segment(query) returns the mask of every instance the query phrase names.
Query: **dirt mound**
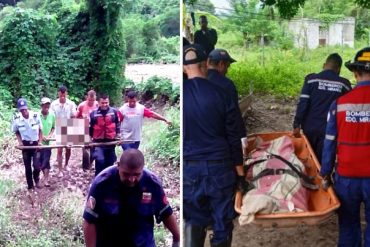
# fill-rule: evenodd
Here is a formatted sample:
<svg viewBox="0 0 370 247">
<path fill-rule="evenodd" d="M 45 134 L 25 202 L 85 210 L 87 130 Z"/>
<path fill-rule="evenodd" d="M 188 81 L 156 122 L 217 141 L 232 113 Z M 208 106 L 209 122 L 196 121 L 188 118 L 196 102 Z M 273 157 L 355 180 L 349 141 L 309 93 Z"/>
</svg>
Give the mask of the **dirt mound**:
<svg viewBox="0 0 370 247">
<path fill-rule="evenodd" d="M 245 120 L 247 127 L 247 133 L 249 134 L 263 132 L 288 131 L 292 131 L 292 126 L 293 120 L 295 113 L 296 108 L 297 100 L 292 98 L 280 98 L 269 95 L 263 94 L 257 94 L 253 96 L 252 104 L 247 112 L 247 116 Z"/>
</svg>

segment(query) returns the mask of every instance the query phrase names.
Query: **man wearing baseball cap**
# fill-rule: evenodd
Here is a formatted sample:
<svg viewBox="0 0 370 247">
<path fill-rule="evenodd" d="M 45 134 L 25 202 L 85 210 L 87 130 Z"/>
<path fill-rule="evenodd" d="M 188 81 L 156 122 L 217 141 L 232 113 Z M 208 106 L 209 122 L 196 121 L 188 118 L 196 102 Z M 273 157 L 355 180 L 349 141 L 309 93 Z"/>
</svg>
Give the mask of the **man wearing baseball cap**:
<svg viewBox="0 0 370 247">
<path fill-rule="evenodd" d="M 235 215 L 233 204 L 233 199 L 235 191 L 235 186 L 238 180 L 238 189 L 242 190 L 245 183 L 244 176 L 242 151 L 240 138 L 236 123 L 241 120 L 238 107 L 233 100 L 224 93 L 222 89 L 205 78 L 207 73 L 206 66 L 207 55 L 201 46 L 196 44 L 183 47 L 183 69 L 189 79 L 184 81 L 183 90 L 183 196 L 185 227 L 185 247 L 204 246 L 207 225 L 212 225 L 213 233 L 211 240 L 211 247 L 231 246 L 233 225 L 233 219 Z"/>
<path fill-rule="evenodd" d="M 209 81 L 222 88 L 225 93 L 234 100 L 234 103 L 238 106 L 239 104 L 238 93 L 234 84 L 233 81 L 226 77 L 228 69 L 232 63 L 236 62 L 236 60 L 232 58 L 226 50 L 222 49 L 215 49 L 209 54 L 207 62 L 208 73 L 207 77 Z M 246 129 L 243 121 L 238 122 L 240 134 L 240 138 L 246 137 Z M 241 117 L 240 109 L 238 107 L 239 113 Z M 239 118 L 242 119 L 242 117 Z"/>
<path fill-rule="evenodd" d="M 49 98 L 45 97 L 44 96 L 41 100 L 41 117 L 42 129 L 43 139 L 42 144 L 45 145 L 49 145 L 49 141 L 48 139 L 52 138 L 55 128 L 55 115 L 51 112 L 49 112 L 51 101 Z M 40 149 L 40 167 L 43 172 L 44 176 L 44 184 L 47 188 L 48 187 L 50 186 L 49 181 L 50 161 L 51 153 L 51 148 Z"/>
<path fill-rule="evenodd" d="M 18 142 L 19 146 L 38 146 L 42 139 L 42 135 L 41 130 L 42 126 L 39 114 L 28 110 L 27 102 L 24 98 L 20 98 L 17 102 L 17 108 L 21 114 L 15 114 L 12 123 L 12 130 L 16 135 Z M 22 150 L 22 154 L 23 160 L 25 167 L 25 171 L 28 189 L 31 193 L 34 189 L 34 185 L 38 188 L 40 188 L 39 179 L 40 168 L 39 167 L 39 153 L 36 148 L 34 149 L 28 149 Z"/>
<path fill-rule="evenodd" d="M 351 71 L 352 71 L 357 82 L 356 86 L 353 90 L 342 96 L 332 103 L 328 115 L 328 119 L 322 159 L 321 176 L 328 182 L 335 168 L 334 185 L 334 189 L 341 203 L 338 213 L 339 229 L 339 235 L 338 246 L 361 246 L 362 238 L 360 210 L 361 204 L 365 204 L 366 225 L 367 225 L 364 235 L 365 246 L 370 246 L 370 147 L 370 47 L 366 47 L 358 52 L 355 57 L 353 62 L 348 62 L 344 65 Z"/>
</svg>

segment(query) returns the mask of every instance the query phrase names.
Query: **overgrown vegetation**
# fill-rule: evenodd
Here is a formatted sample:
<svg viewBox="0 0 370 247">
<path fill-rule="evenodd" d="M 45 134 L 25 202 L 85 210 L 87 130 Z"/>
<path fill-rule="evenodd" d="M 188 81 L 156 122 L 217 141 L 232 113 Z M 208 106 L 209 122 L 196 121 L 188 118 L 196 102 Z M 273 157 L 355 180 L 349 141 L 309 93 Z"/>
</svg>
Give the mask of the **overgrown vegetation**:
<svg viewBox="0 0 370 247">
<path fill-rule="evenodd" d="M 228 71 L 228 75 L 234 82 L 240 95 L 247 95 L 251 89 L 256 92 L 266 93 L 281 96 L 296 96 L 299 92 L 302 86 L 304 78 L 307 74 L 321 71 L 326 58 L 330 53 L 337 52 L 342 56 L 344 62 L 353 59 L 354 55 L 358 49 L 354 48 L 328 47 L 319 48 L 314 50 L 310 50 L 292 49 L 288 51 L 271 48 L 266 48 L 263 52 L 261 48 L 255 47 L 251 49 L 237 48 L 230 49 L 230 52 L 239 62 L 232 64 Z M 343 66 L 341 75 L 349 79 L 354 83 L 353 75 Z"/>
<path fill-rule="evenodd" d="M 234 82 L 241 96 L 247 95 L 250 91 L 259 92 L 281 96 L 294 96 L 299 93 L 305 76 L 310 73 L 316 73 L 320 71 L 327 56 L 331 53 L 339 53 L 345 61 L 351 60 L 359 49 L 370 45 L 370 31 L 368 27 L 370 22 L 370 11 L 366 4 L 358 5 L 359 1 L 343 1 L 337 0 L 331 1 L 311 0 L 290 2 L 292 1 L 229 0 L 230 8 L 221 9 L 222 13 L 218 12 L 214 14 L 200 11 L 195 12 L 195 20 L 198 21 L 200 15 L 207 15 L 209 22 L 209 26 L 218 30 L 218 41 L 216 47 L 228 50 L 232 57 L 236 58 L 237 62 L 231 65 L 228 75 Z M 344 46 L 328 46 L 310 50 L 306 47 L 300 48 L 294 48 L 293 35 L 288 32 L 286 15 L 278 15 L 282 11 L 293 13 L 293 22 L 302 17 L 317 19 L 326 25 L 346 17 L 356 17 L 355 32 L 355 48 Z M 354 83 L 353 75 L 343 66 L 341 75 L 349 79 Z M 193 2 L 195 8 L 201 5 L 200 1 L 185 1 Z M 285 10 L 278 4 L 291 4 Z M 300 11 L 291 11 L 297 3 Z"/>
<path fill-rule="evenodd" d="M 180 95 L 180 85 L 173 83 L 170 79 L 157 76 L 153 76 L 146 81 L 136 84 L 135 85 L 132 81 L 129 87 L 139 92 L 141 96 L 142 100 L 146 101 L 152 99 L 164 102 L 165 104 L 169 100 L 171 104 L 178 103 Z"/>
<path fill-rule="evenodd" d="M 44 209 L 42 218 L 36 219 L 30 218 L 35 220 L 35 227 L 31 229 L 29 225 L 13 220 L 23 214 L 28 214 L 19 210 L 21 201 L 15 196 L 21 188 L 21 185 L 16 185 L 14 180 L 6 180 L 0 177 L 0 246 L 13 247 L 32 247 L 77 246 L 83 246 L 82 238 L 76 237 L 79 231 L 80 237 L 82 231 L 80 226 L 82 207 L 80 201 L 84 200 L 81 195 L 63 192 L 53 198 L 49 198 Z M 60 215 L 60 217 L 55 217 L 55 215 Z M 29 236 L 33 233 L 33 237 Z M 77 230 L 78 232 L 73 232 Z"/>
<path fill-rule="evenodd" d="M 144 152 L 153 154 L 150 158 L 149 163 L 153 163 L 155 161 L 159 161 L 168 163 L 173 163 L 179 165 L 180 159 L 180 111 L 179 107 L 170 107 L 166 112 L 165 117 L 172 122 L 172 126 L 168 126 L 162 122 L 158 121 L 152 122 L 150 124 L 144 125 L 144 137 L 143 148 Z"/>
<path fill-rule="evenodd" d="M 55 99 L 57 87 L 62 84 L 68 86 L 70 97 L 76 101 L 80 102 L 87 90 L 93 88 L 99 92 L 108 92 L 116 105 L 120 103 L 121 97 L 120 93 L 127 83 L 124 77 L 124 68 L 126 60 L 134 62 L 178 62 L 179 44 L 179 9 L 177 1 L 149 1 L 87 0 L 27 0 L 18 2 L 17 6 L 0 8 L 0 85 L 0 89 L 12 97 L 0 98 L 8 105 L 14 104 L 17 98 L 22 96 L 37 104 L 39 99 L 45 95 Z"/>
</svg>

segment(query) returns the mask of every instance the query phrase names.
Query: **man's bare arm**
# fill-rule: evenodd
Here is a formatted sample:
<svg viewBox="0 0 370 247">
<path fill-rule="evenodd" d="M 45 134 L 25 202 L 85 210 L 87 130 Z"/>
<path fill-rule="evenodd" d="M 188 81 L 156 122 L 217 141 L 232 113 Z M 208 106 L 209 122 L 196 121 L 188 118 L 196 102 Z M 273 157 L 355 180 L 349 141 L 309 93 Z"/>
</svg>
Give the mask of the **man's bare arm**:
<svg viewBox="0 0 370 247">
<path fill-rule="evenodd" d="M 88 222 L 85 220 L 84 219 L 83 226 L 84 236 L 85 242 L 85 246 L 88 247 L 96 247 L 96 225 Z"/>
<path fill-rule="evenodd" d="M 175 243 L 179 243 L 180 239 L 180 235 L 179 230 L 175 216 L 173 214 L 163 220 L 163 223 L 169 230 L 172 233 L 173 237 L 173 242 Z"/>
</svg>

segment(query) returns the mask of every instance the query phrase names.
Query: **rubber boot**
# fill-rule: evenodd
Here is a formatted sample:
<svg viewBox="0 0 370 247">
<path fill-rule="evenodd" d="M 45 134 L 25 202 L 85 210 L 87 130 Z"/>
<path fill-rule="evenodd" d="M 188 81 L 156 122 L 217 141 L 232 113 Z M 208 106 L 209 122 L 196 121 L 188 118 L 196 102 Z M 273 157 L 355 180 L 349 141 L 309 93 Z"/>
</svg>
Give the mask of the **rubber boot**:
<svg viewBox="0 0 370 247">
<path fill-rule="evenodd" d="M 205 240 L 206 236 L 206 228 L 204 227 L 199 226 L 195 225 L 186 224 L 185 229 L 184 247 L 204 247 Z"/>
<path fill-rule="evenodd" d="M 232 241 L 232 234 L 230 234 L 230 235 L 226 241 L 216 244 L 212 243 L 212 238 L 210 239 L 210 243 L 211 247 L 231 247 Z"/>
</svg>

